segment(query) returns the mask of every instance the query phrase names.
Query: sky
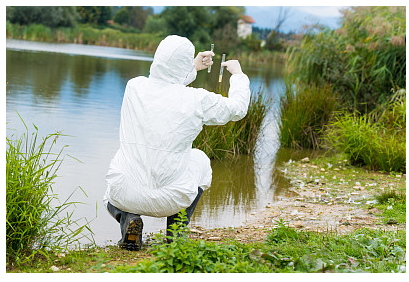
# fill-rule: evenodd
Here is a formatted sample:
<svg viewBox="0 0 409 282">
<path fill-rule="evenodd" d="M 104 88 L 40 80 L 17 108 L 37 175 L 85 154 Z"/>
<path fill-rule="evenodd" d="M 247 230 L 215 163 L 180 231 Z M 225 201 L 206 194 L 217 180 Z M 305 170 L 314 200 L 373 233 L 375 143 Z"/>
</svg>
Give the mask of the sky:
<svg viewBox="0 0 409 282">
<path fill-rule="evenodd" d="M 296 31 L 302 28 L 303 25 L 317 23 L 325 24 L 331 28 L 338 28 L 342 16 L 339 10 L 347 6 L 288 6 L 284 9 L 288 9 L 288 17 L 280 29 L 283 32 Z M 277 18 L 279 14 L 280 6 L 245 6 L 247 15 L 251 16 L 256 22 L 252 25 L 262 28 L 270 28 L 275 25 Z M 159 13 L 163 10 L 164 6 L 153 6 L 154 13 Z"/>
</svg>

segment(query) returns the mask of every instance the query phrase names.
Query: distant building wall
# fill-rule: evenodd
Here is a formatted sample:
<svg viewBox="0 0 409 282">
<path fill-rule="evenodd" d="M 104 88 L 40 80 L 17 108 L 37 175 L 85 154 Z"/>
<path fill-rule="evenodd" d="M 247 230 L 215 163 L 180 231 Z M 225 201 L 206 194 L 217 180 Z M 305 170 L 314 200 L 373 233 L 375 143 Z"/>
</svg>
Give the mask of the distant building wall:
<svg viewBox="0 0 409 282">
<path fill-rule="evenodd" d="M 238 30 L 237 28 L 238 37 L 243 38 L 245 38 L 251 35 L 252 33 L 252 24 L 250 23 L 245 22 L 243 19 L 239 19 L 238 22 Z"/>
</svg>

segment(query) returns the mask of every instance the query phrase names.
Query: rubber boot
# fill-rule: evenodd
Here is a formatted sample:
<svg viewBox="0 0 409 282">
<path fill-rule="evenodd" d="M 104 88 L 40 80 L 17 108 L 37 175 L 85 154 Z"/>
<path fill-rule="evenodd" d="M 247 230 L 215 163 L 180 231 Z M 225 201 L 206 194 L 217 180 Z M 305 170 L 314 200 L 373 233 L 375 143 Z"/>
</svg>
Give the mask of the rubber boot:
<svg viewBox="0 0 409 282">
<path fill-rule="evenodd" d="M 118 244 L 120 248 L 123 248 L 132 251 L 137 251 L 141 249 L 142 245 L 142 239 L 143 221 L 139 215 L 133 214 L 128 213 L 125 219 L 125 223 L 121 226 L 123 226 L 123 231 L 121 229 L 122 237 Z"/>
<path fill-rule="evenodd" d="M 109 212 L 120 224 L 122 238 L 119 240 L 118 245 L 120 248 L 124 248 L 128 250 L 140 250 L 142 246 L 142 238 L 143 222 L 140 216 L 136 214 L 125 212 L 117 208 L 108 202 L 107 208 Z"/>
</svg>

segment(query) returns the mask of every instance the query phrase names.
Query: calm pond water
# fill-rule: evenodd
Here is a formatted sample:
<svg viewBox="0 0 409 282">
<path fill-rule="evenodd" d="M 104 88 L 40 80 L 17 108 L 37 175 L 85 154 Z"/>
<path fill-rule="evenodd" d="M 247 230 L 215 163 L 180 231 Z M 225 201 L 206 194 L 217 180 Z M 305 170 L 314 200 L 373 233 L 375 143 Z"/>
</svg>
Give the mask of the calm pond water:
<svg viewBox="0 0 409 282">
<path fill-rule="evenodd" d="M 86 218 L 90 223 L 97 244 L 116 243 L 120 236 L 119 226 L 103 207 L 102 198 L 106 188 L 105 177 L 110 162 L 119 146 L 118 136 L 122 98 L 127 81 L 136 76 L 147 76 L 153 56 L 142 52 L 115 48 L 68 44 L 58 44 L 22 41 L 8 39 L 6 43 L 6 70 L 7 88 L 6 103 L 7 135 L 24 131 L 24 127 L 18 116 L 17 111 L 29 127 L 34 123 L 39 129 L 40 135 L 61 131 L 68 136 L 59 138 L 58 146 L 69 145 L 63 151 L 74 158 L 66 157 L 59 171 L 54 190 L 62 202 L 73 193 L 70 200 L 84 203 L 75 205 L 74 218 Z M 268 203 L 273 203 L 277 197 L 287 195 L 288 181 L 276 170 L 275 164 L 289 159 L 289 155 L 283 151 L 277 155 L 278 146 L 274 112 L 277 106 L 277 97 L 284 87 L 280 66 L 266 68 L 243 65 L 243 69 L 250 79 L 251 87 L 256 94 L 260 88 L 275 102 L 265 121 L 264 134 L 259 138 L 257 152 L 254 157 L 242 157 L 237 161 L 212 161 L 213 175 L 212 187 L 206 191 L 198 205 L 191 224 L 207 228 L 237 226 L 254 216 L 255 212 L 265 208 Z M 210 75 L 205 71 L 200 72 L 193 87 L 216 86 L 220 63 L 216 61 Z M 166 227 L 166 218 L 143 217 L 145 225 L 144 233 L 158 232 Z M 228 86 L 228 75 L 226 71 L 223 80 L 224 86 Z M 82 188 L 87 194 L 82 193 L 78 187 Z"/>
</svg>

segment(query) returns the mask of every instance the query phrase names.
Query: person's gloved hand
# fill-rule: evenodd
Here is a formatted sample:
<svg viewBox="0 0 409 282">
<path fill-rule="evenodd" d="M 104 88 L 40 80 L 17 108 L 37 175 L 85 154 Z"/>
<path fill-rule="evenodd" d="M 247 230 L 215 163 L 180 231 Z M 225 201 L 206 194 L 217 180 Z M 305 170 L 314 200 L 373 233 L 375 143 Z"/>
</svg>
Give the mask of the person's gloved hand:
<svg viewBox="0 0 409 282">
<path fill-rule="evenodd" d="M 196 71 L 202 70 L 213 64 L 212 57 L 212 56 L 216 55 L 211 51 L 206 51 L 204 52 L 199 52 L 194 60 L 194 63 Z"/>
<path fill-rule="evenodd" d="M 239 74 L 243 73 L 239 62 L 238 60 L 231 60 L 224 62 L 220 65 L 226 67 L 227 70 L 232 74 Z"/>
</svg>

